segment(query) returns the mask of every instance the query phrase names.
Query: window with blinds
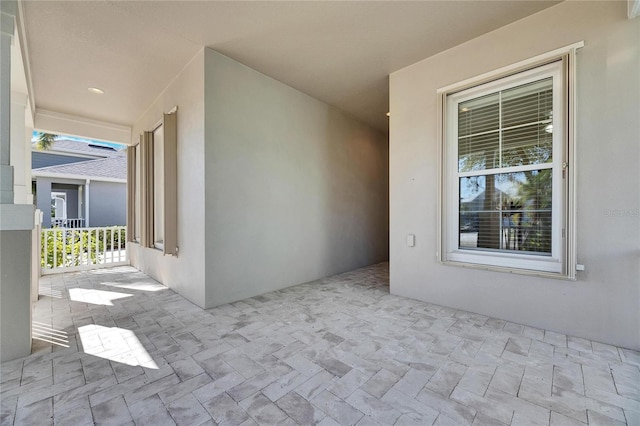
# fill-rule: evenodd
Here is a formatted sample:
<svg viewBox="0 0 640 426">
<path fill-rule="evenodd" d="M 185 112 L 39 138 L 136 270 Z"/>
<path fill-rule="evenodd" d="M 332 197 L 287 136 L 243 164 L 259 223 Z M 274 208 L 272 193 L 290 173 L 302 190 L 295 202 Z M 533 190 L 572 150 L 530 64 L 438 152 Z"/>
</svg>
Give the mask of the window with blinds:
<svg viewBox="0 0 640 426">
<path fill-rule="evenodd" d="M 565 118 L 567 97 L 564 88 L 564 69 L 562 59 L 558 61 L 457 92 L 444 95 L 445 175 L 445 223 L 444 232 L 445 260 L 459 262 L 559 273 L 563 271 L 564 253 L 564 229 L 567 203 L 563 171 L 566 148 Z"/>
<path fill-rule="evenodd" d="M 550 171 L 553 165 L 553 94 L 551 77 L 541 80 L 458 103 L 458 175 L 460 197 L 459 206 L 459 247 L 466 249 L 487 249 L 507 251 L 523 251 L 543 255 L 551 255 L 552 177 Z"/>
</svg>

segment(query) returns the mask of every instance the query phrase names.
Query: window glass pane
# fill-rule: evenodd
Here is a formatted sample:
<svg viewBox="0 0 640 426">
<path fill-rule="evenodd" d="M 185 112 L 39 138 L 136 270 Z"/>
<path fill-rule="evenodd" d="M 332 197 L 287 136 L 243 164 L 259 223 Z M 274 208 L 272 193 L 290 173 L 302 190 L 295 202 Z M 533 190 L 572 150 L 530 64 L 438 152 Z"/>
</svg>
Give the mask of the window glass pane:
<svg viewBox="0 0 640 426">
<path fill-rule="evenodd" d="M 499 132 L 495 131 L 487 134 L 459 138 L 458 151 L 458 162 L 459 172 L 477 171 L 487 169 L 495 168 L 499 167 Z"/>
<path fill-rule="evenodd" d="M 500 92 L 458 103 L 458 172 L 478 171 L 495 168 L 547 163 L 552 161 L 553 138 L 552 107 L 553 98 L 552 89 L 552 77 L 539 81 L 519 86 Z"/>
<path fill-rule="evenodd" d="M 542 164 L 552 162 L 552 152 L 553 146 L 552 129 L 551 124 L 542 123 L 509 129 L 503 131 L 502 139 L 502 167 L 507 167 L 534 164 Z"/>
<path fill-rule="evenodd" d="M 459 208 L 459 248 L 464 249 L 478 249 L 508 252 L 513 251 L 526 252 L 530 254 L 551 255 L 552 211 L 552 169 L 459 178 L 460 197 Z"/>
<path fill-rule="evenodd" d="M 153 164 L 154 172 L 154 243 L 163 243 L 164 237 L 163 233 L 164 229 L 164 153 L 163 128 L 162 126 L 154 131 L 153 141 L 154 147 L 153 152 L 154 160 Z"/>
<path fill-rule="evenodd" d="M 552 114 L 552 78 L 546 79 L 515 87 L 502 92 L 502 128 L 507 128 L 520 125 L 534 123 L 547 120 L 550 122 Z"/>
<path fill-rule="evenodd" d="M 546 163 L 552 161 L 552 136 L 553 128 L 552 117 L 553 111 L 552 78 L 542 80 L 508 89 L 502 92 L 502 126 L 503 130 L 502 139 L 502 167 Z"/>
<path fill-rule="evenodd" d="M 473 99 L 463 102 L 458 105 L 458 136 L 460 137 L 472 135 L 489 131 L 496 130 L 499 128 L 499 97 L 497 93 Z"/>
</svg>

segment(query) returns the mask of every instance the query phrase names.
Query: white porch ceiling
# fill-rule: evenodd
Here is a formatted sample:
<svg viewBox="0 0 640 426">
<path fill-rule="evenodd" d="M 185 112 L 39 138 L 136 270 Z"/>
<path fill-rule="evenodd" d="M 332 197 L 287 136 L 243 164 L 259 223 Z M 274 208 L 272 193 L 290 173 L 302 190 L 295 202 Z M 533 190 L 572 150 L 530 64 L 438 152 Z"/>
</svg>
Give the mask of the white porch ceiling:
<svg viewBox="0 0 640 426">
<path fill-rule="evenodd" d="M 44 1 L 22 0 L 36 108 L 123 125 L 131 125 L 186 64 L 203 46 L 207 46 L 346 112 L 383 131 L 387 132 L 388 88 L 389 73 L 553 5 L 558 1 L 386 1 L 376 2 L 362 1 L 344 2 L 322 1 L 283 2 L 199 1 Z M 106 92 L 101 96 L 89 93 L 87 87 L 99 87 Z"/>
</svg>

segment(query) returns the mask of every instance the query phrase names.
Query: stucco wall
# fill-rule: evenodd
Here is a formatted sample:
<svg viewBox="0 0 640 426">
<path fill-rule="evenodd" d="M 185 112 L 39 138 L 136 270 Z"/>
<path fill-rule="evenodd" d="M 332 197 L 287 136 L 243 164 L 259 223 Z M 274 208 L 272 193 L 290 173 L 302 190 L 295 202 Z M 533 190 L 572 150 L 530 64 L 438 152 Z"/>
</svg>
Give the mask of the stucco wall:
<svg viewBox="0 0 640 426">
<path fill-rule="evenodd" d="M 640 207 L 640 143 L 640 77 L 640 22 L 626 19 L 626 2 L 565 2 L 394 73 L 390 76 L 390 134 L 391 292 L 397 294 L 599 341 L 640 349 L 640 220 L 637 213 Z M 438 178 L 437 89 L 581 40 L 586 44 L 577 54 L 577 222 L 578 262 L 587 267 L 573 282 L 446 266 L 437 262 L 437 184 Z M 407 247 L 406 234 L 416 234 L 416 248 Z"/>
<path fill-rule="evenodd" d="M 146 130 L 152 130 L 164 112 L 169 112 L 174 106 L 178 106 L 177 160 L 178 164 L 178 242 L 180 251 L 178 257 L 164 256 L 161 251 L 154 249 L 140 248 L 138 244 L 129 244 L 129 252 L 132 265 L 173 289 L 200 306 L 204 306 L 205 247 L 204 242 L 204 111 L 204 53 L 201 51 L 193 58 L 136 122 L 133 128 L 133 144 L 137 144 L 139 134 Z"/>
<path fill-rule="evenodd" d="M 89 185 L 89 226 L 93 227 L 122 225 L 126 225 L 126 183 L 91 181 Z"/>
<path fill-rule="evenodd" d="M 42 227 L 47 228 L 51 227 L 51 187 L 52 183 L 51 179 L 43 178 L 38 178 L 36 181 L 36 208 L 43 212 L 43 218 Z"/>
<path fill-rule="evenodd" d="M 328 105 L 209 49 L 205 53 L 205 79 L 206 245 L 206 303 L 209 307 L 301 283 L 388 259 L 388 144 L 385 137 Z"/>
</svg>

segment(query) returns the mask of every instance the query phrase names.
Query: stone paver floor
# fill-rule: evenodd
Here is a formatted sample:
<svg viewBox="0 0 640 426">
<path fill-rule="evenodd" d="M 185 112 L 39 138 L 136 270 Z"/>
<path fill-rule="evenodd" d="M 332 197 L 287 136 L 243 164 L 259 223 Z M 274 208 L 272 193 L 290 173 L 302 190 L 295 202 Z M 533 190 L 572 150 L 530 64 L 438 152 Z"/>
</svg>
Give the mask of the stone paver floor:
<svg viewBox="0 0 640 426">
<path fill-rule="evenodd" d="M 129 425 L 300 424 L 341 425 L 640 425 L 640 356 L 638 352 L 392 295 L 388 291 L 388 263 L 373 266 L 204 311 L 133 268 L 126 267 L 42 277 L 41 296 L 34 313 L 34 336 L 33 355 L 1 365 L 1 425 Z"/>
</svg>

